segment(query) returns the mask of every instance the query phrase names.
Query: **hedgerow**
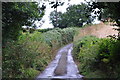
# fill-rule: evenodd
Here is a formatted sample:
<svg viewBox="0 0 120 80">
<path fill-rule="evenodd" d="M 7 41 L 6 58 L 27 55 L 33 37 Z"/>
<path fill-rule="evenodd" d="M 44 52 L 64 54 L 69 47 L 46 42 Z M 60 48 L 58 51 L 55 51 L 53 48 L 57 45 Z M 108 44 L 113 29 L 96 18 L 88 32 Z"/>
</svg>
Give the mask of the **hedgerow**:
<svg viewBox="0 0 120 80">
<path fill-rule="evenodd" d="M 119 64 L 119 60 L 120 54 L 119 55 L 120 49 L 119 50 L 120 46 L 120 41 L 118 40 L 117 40 L 110 38 L 106 38 L 100 39 L 93 36 L 86 36 L 75 42 L 74 43 L 74 58 L 76 58 L 79 63 L 80 61 L 80 64 L 78 66 L 81 74 L 85 75 L 86 77 L 95 78 L 95 77 L 100 78 L 98 77 L 105 78 L 103 77 L 108 78 L 120 78 L 119 71 L 120 73 L 120 69 L 118 68 Z"/>
</svg>

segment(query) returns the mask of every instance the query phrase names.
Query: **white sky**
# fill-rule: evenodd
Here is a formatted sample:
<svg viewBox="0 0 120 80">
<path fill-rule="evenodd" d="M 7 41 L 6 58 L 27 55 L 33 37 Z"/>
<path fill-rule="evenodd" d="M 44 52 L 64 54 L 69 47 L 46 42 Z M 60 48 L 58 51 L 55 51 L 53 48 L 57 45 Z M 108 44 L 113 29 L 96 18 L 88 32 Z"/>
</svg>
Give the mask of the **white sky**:
<svg viewBox="0 0 120 80">
<path fill-rule="evenodd" d="M 49 28 L 53 28 L 52 22 L 51 24 L 50 21 L 50 14 L 53 10 L 54 12 L 54 8 L 50 8 L 52 7 L 50 6 L 48 1 L 46 2 L 45 3 L 46 7 L 45 14 L 42 19 L 42 20 L 46 21 L 42 24 L 44 25 L 41 25 L 41 21 L 37 21 L 34 23 L 38 26 L 36 27 L 40 27 L 37 29 L 44 29 Z M 85 1 L 83 0 L 71 0 L 68 2 L 68 0 L 60 0 L 65 2 L 63 6 L 58 6 L 57 9 L 58 11 L 65 12 L 67 7 L 69 6 L 68 3 L 70 4 L 71 5 L 76 4 L 80 4 L 81 2 L 85 3 Z M 95 22 L 96 24 L 100 22 L 96 20 L 95 20 L 94 24 Z M 51 0 L 49 0 L 49 1 L 50 1 Z M 53 1 L 54 0 L 52 0 L 52 1 Z"/>
</svg>

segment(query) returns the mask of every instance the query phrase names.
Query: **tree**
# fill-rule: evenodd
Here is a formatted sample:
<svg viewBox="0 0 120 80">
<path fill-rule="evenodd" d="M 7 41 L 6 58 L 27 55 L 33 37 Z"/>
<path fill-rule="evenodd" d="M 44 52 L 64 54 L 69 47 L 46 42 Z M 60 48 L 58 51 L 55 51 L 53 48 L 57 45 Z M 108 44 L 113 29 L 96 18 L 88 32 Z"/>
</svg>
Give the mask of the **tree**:
<svg viewBox="0 0 120 80">
<path fill-rule="evenodd" d="M 50 14 L 50 18 L 51 19 L 53 24 L 56 28 L 58 25 L 57 24 L 59 24 L 60 22 L 57 22 L 60 21 L 62 13 L 61 12 L 58 12 L 56 13 L 56 11 L 51 12 L 51 14 Z M 59 20 L 57 21 L 57 20 Z"/>
<path fill-rule="evenodd" d="M 21 2 L 3 2 L 2 5 L 2 29 L 3 35 L 2 33 L 3 39 L 3 43 L 5 39 L 6 41 L 6 38 L 14 40 L 17 40 L 18 35 L 19 37 L 19 31 L 23 28 L 21 27 L 25 25 L 29 26 L 33 23 L 34 23 L 35 20 L 41 20 L 41 18 L 44 14 L 44 10 L 41 10 L 43 9 L 37 6 L 39 5 L 35 2 L 23 2 L 25 3 Z"/>
<path fill-rule="evenodd" d="M 87 23 L 87 24 L 91 23 L 93 19 L 92 20 L 91 13 L 89 10 L 89 7 L 85 4 L 82 3 L 81 5 L 72 5 L 67 8 L 67 12 L 66 12 L 62 14 L 61 12 L 57 12 L 58 22 L 59 23 L 55 23 L 56 21 L 55 22 L 55 17 L 56 15 L 54 10 L 50 15 L 50 18 L 53 24 L 54 25 L 58 24 L 57 28 L 58 27 L 63 28 L 74 26 L 83 26 L 83 23 Z"/>
<path fill-rule="evenodd" d="M 42 8 L 39 8 L 37 3 L 33 2 L 3 2 L 2 5 L 2 37 L 3 42 L 2 43 L 2 53 L 3 51 L 2 60 L 2 67 L 3 65 L 2 71 L 3 75 L 1 76 L 4 78 L 16 78 L 27 77 L 28 73 L 25 77 L 24 75 L 27 73 L 24 73 L 24 70 L 25 68 L 27 72 L 27 68 L 31 68 L 31 64 L 35 64 L 34 63 L 35 56 L 34 56 L 37 52 L 33 55 L 32 55 L 33 53 L 31 49 L 27 47 L 26 46 L 28 41 L 23 41 L 22 43 L 18 42 L 21 40 L 17 40 L 20 34 L 21 29 L 22 31 L 22 26 L 27 25 L 25 26 L 30 26 L 37 20 L 41 20 L 41 18 L 44 14 L 44 9 L 45 9 L 42 5 Z M 23 38 L 26 40 L 29 38 Z M 22 36 L 24 36 L 23 34 Z M 26 35 L 25 37 L 27 37 Z M 38 54 L 37 56 L 39 56 Z M 31 55 L 33 56 L 30 56 Z"/>
<path fill-rule="evenodd" d="M 100 11 L 99 12 L 97 11 L 95 12 L 100 14 L 99 17 L 100 20 L 106 18 L 110 18 L 116 21 L 119 26 L 120 24 L 120 20 L 119 22 L 120 16 L 120 2 L 92 2 L 92 4 L 88 4 L 91 6 L 91 10 L 94 11 L 97 7 Z"/>
<path fill-rule="evenodd" d="M 58 18 L 59 14 L 57 14 L 57 8 L 58 6 L 62 6 L 64 3 L 65 2 L 60 2 L 57 0 L 56 1 L 56 2 L 53 1 L 49 3 L 53 5 L 50 7 L 56 9 L 56 11 L 55 11 L 52 13 L 56 16 L 53 18 L 57 19 L 53 22 L 57 25 L 53 25 L 57 27 L 58 25 L 57 26 L 58 20 Z"/>
</svg>

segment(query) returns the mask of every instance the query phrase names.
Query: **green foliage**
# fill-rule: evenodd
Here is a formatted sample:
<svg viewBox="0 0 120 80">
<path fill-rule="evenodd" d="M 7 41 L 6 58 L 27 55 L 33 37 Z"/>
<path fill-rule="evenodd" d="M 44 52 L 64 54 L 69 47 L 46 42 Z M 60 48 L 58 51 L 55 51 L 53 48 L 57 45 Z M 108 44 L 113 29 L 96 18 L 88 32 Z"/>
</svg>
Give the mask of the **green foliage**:
<svg viewBox="0 0 120 80">
<path fill-rule="evenodd" d="M 45 52 L 43 53 L 42 51 L 38 51 L 38 47 L 39 48 L 41 47 L 39 45 L 41 44 L 45 46 L 47 50 L 46 50 L 49 54 L 50 53 L 49 49 L 50 50 L 49 46 L 41 42 L 36 41 L 40 38 L 40 35 L 35 34 L 35 36 L 33 35 L 30 36 L 29 33 L 25 34 L 22 34 L 21 29 L 22 31 L 22 26 L 26 25 L 29 26 L 36 20 L 40 20 L 43 15 L 44 15 L 44 11 L 39 8 L 37 3 L 33 2 L 3 2 L 2 5 L 2 38 L 3 36 L 2 41 L 3 55 L 3 65 L 2 63 L 3 69 L 3 78 L 23 78 L 25 75 L 27 78 L 27 75 L 23 73 L 23 70 L 26 69 L 30 68 L 34 70 L 44 70 L 38 65 L 42 65 L 43 66 L 41 62 L 44 60 L 44 63 L 48 62 L 50 59 L 45 60 L 46 58 L 46 57 L 42 57 L 42 60 L 39 61 L 34 61 L 39 59 L 36 57 L 44 56 L 42 55 L 46 56 Z M 31 77 L 35 76 L 31 74 Z M 50 58 L 50 55 L 49 57 L 47 56 L 47 58 Z M 34 45 L 32 44 L 33 42 L 34 44 Z M 45 66 L 47 64 L 43 65 Z M 33 70 L 32 72 L 34 72 Z"/>
<path fill-rule="evenodd" d="M 91 12 L 89 11 L 89 7 L 85 4 L 81 3 L 83 4 L 77 5 L 72 5 L 68 7 L 66 12 L 65 13 L 57 12 L 56 14 L 56 11 L 54 11 L 50 14 L 51 16 L 50 17 L 52 22 L 55 27 L 63 28 L 70 27 L 74 27 L 79 26 L 80 27 L 84 24 L 82 23 L 87 23 L 88 24 L 92 22 Z M 57 18 L 58 16 L 57 20 L 55 19 L 57 15 Z"/>
<path fill-rule="evenodd" d="M 96 14 L 100 14 L 99 17 L 100 20 L 103 19 L 111 18 L 116 21 L 119 26 L 120 24 L 120 23 L 118 19 L 120 19 L 120 13 L 119 15 L 120 11 L 119 8 L 120 10 L 120 4 L 119 6 L 120 2 L 93 2 L 92 5 L 88 4 L 91 6 L 91 10 L 94 11 L 96 7 L 97 8 L 101 11 L 95 11 Z"/>
<path fill-rule="evenodd" d="M 85 37 L 84 37 L 78 41 L 76 43 L 75 41 L 74 47 L 74 51 L 73 49 L 74 53 L 74 57 L 79 61 L 80 61 L 81 64 L 79 66 L 80 72 L 84 73 L 85 76 L 85 72 L 88 71 L 88 73 L 91 69 L 92 68 L 93 68 L 92 64 L 93 66 L 96 61 L 96 58 L 98 54 L 96 53 L 98 53 L 97 48 L 98 50 L 98 45 L 95 45 L 93 44 L 97 43 L 98 40 L 99 39 L 93 36 L 87 36 Z"/>
<path fill-rule="evenodd" d="M 119 62 L 120 58 L 119 60 L 120 55 L 119 54 L 120 50 L 119 49 L 120 41 L 109 38 L 103 39 L 96 38 L 92 36 L 86 36 L 88 37 L 84 37 L 74 43 L 74 57 L 80 62 L 79 67 L 80 72 L 87 77 L 93 76 L 95 72 L 96 73 L 99 73 L 99 76 L 98 74 L 95 76 L 100 77 L 114 77 L 119 78 L 120 76 L 118 75 L 119 70 L 117 66 L 119 65 Z M 103 74 L 105 75 L 100 75 Z M 116 71 L 117 69 L 118 71 Z"/>
<path fill-rule="evenodd" d="M 4 43 L 6 38 L 7 38 L 15 40 L 17 40 L 17 38 L 18 38 L 20 34 L 19 31 L 23 28 L 21 27 L 25 25 L 27 26 L 31 26 L 32 22 L 33 24 L 35 20 L 40 20 L 43 15 L 44 15 L 44 11 L 40 10 L 40 8 L 39 8 L 37 3 L 33 2 L 3 2 L 2 5 L 2 23 L 3 41 Z"/>
<path fill-rule="evenodd" d="M 26 34 L 24 34 L 20 36 L 20 40 L 18 42 L 16 41 L 11 40 L 7 42 L 6 46 L 4 46 L 3 51 L 3 77 L 6 78 L 18 78 L 16 77 L 22 78 L 27 77 L 26 73 L 21 72 L 25 69 L 32 68 L 37 70 L 42 71 L 47 64 L 48 64 L 51 59 L 51 51 L 50 51 L 51 49 L 47 44 L 43 43 L 41 39 L 40 38 L 41 36 L 40 35 L 36 35 L 36 32 L 34 37 L 34 33 L 33 35 L 28 35 L 28 33 L 26 37 L 25 36 Z M 34 77 L 34 75 L 32 76 L 31 74 L 31 77 Z M 20 75 L 22 76 L 19 76 Z"/>
<path fill-rule="evenodd" d="M 52 30 L 50 31 L 49 31 L 45 33 L 43 33 L 44 40 L 49 46 L 54 47 L 58 47 L 62 45 L 62 42 L 61 35 L 62 37 L 61 33 L 58 32 L 58 30 Z M 51 37 L 50 38 L 50 36 L 51 36 Z"/>
<path fill-rule="evenodd" d="M 120 46 L 120 40 L 116 40 L 112 45 L 110 49 L 110 58 L 112 62 L 120 61 L 120 57 L 119 59 L 120 55 L 120 48 L 119 50 Z"/>
<path fill-rule="evenodd" d="M 25 69 L 21 72 L 23 72 L 24 75 L 25 73 L 24 78 L 32 78 L 37 77 L 35 76 L 39 74 L 39 71 L 36 70 L 32 68 L 27 68 L 29 69 Z"/>
<path fill-rule="evenodd" d="M 45 29 L 38 29 L 37 31 L 42 33 L 46 32 L 50 30 L 52 30 L 52 28 L 49 28 Z"/>
<path fill-rule="evenodd" d="M 64 45 L 73 41 L 73 36 L 74 38 L 76 28 L 66 28 L 64 29 L 56 28 L 54 29 L 49 31 L 45 33 L 42 34 L 45 36 L 43 36 L 47 44 L 48 44 L 52 47 L 55 47 Z M 52 37 L 49 37 L 50 36 Z"/>
<path fill-rule="evenodd" d="M 111 54 L 110 52 L 111 48 L 113 45 L 111 45 L 115 43 L 115 41 L 111 39 L 102 39 L 98 42 L 100 43 L 98 44 L 100 49 L 99 52 L 99 59 L 100 63 L 102 60 L 103 62 L 108 63 L 109 62 L 109 58 Z M 100 61 L 100 60 L 101 60 L 101 61 Z"/>
<path fill-rule="evenodd" d="M 32 32 L 34 33 L 28 33 L 30 32 L 23 33 L 21 32 L 22 35 L 19 36 L 18 41 L 10 40 L 10 39 L 6 41 L 6 46 L 3 46 L 3 65 L 2 63 L 3 68 L 2 72 L 3 74 L 3 78 L 34 78 L 42 71 L 43 71 L 48 64 L 53 58 L 55 55 L 55 50 L 56 50 L 62 46 L 71 42 L 72 42 L 73 38 L 73 37 L 75 33 L 76 28 L 71 28 L 61 29 L 58 28 L 51 30 L 44 33 L 41 33 L 37 31 Z"/>
<path fill-rule="evenodd" d="M 91 8 L 91 9 L 93 12 L 94 10 L 96 14 L 100 14 L 99 17 L 100 20 L 106 21 L 107 19 L 111 19 L 110 22 L 113 21 L 113 22 L 116 21 L 118 27 L 120 28 L 120 1 L 118 2 L 93 2 L 91 6 L 90 4 Z M 120 29 L 115 29 L 119 31 L 118 35 L 118 39 L 120 39 L 120 34 L 119 36 L 120 30 Z M 97 9 L 98 7 L 99 11 L 95 11 L 96 7 Z"/>
</svg>

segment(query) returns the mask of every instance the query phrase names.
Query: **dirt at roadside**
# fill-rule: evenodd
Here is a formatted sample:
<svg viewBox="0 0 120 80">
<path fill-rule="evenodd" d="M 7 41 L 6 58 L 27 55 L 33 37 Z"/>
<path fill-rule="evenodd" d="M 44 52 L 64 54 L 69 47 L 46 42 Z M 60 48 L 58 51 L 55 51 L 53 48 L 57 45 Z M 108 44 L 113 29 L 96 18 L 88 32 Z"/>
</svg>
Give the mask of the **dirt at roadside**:
<svg viewBox="0 0 120 80">
<path fill-rule="evenodd" d="M 118 31 L 114 30 L 114 28 L 119 28 L 117 26 L 113 26 L 109 24 L 105 24 L 101 22 L 102 23 L 98 24 L 87 27 L 80 29 L 79 34 L 73 39 L 76 40 L 77 40 L 81 37 L 88 35 L 93 35 L 100 38 L 104 38 L 110 35 L 118 35 Z"/>
</svg>

